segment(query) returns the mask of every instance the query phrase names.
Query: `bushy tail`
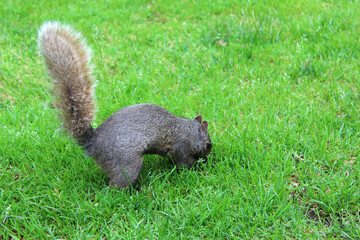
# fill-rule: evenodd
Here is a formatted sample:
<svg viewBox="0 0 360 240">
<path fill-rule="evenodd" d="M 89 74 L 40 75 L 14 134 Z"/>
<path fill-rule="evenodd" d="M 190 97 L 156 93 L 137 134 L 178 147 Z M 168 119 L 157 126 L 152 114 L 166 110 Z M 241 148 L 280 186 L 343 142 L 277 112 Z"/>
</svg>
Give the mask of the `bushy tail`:
<svg viewBox="0 0 360 240">
<path fill-rule="evenodd" d="M 91 126 L 91 122 L 95 117 L 95 111 L 94 92 L 95 82 L 92 76 L 90 61 L 91 57 L 91 52 L 82 39 L 81 35 L 68 26 L 62 25 L 56 22 L 46 22 L 41 27 L 38 34 L 38 41 L 40 49 L 44 57 L 50 77 L 54 84 L 54 93 L 56 98 L 55 105 L 61 112 L 61 117 L 63 121 L 63 127 L 82 144 L 88 139 L 94 130 Z"/>
</svg>

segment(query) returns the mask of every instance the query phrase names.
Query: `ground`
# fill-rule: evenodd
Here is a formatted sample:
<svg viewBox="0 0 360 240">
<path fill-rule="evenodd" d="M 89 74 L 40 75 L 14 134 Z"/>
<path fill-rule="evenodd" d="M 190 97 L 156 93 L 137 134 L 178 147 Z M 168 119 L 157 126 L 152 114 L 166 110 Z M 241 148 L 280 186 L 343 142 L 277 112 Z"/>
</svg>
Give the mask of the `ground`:
<svg viewBox="0 0 360 240">
<path fill-rule="evenodd" d="M 360 134 L 359 107 L 360 7 L 357 1 L 214 1 L 63 1 L 9 1 L 1 5 L 0 73 L 0 239 L 36 239 L 49 238 L 66 239 L 101 238 L 198 239 L 243 238 L 288 239 L 360 238 L 359 149 Z M 37 32 L 40 25 L 50 19 L 71 25 L 82 34 L 93 51 L 92 63 L 97 81 L 97 118 L 93 124 L 94 128 L 119 108 L 132 104 L 149 102 L 163 106 L 176 115 L 192 118 L 200 114 L 209 122 L 209 130 L 213 144 L 211 156 L 207 163 L 190 170 L 178 169 L 161 157 L 147 155 L 136 191 L 130 194 L 108 188 L 106 174 L 59 128 L 60 122 L 52 106 L 51 85 L 46 75 L 45 67 L 37 47 Z"/>
</svg>

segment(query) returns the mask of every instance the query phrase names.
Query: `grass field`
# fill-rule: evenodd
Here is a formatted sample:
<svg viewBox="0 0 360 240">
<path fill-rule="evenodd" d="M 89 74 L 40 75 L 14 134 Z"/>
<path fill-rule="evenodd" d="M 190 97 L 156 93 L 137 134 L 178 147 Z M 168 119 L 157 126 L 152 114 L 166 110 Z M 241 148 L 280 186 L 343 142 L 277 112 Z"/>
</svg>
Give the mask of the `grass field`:
<svg viewBox="0 0 360 240">
<path fill-rule="evenodd" d="M 104 1 L 65 1 L 6 1 L 0 7 L 0 165 L 0 239 L 100 239 L 199 239 L 261 239 L 316 239 L 335 238 L 360 239 L 360 146 L 360 99 L 359 92 L 360 62 L 360 1 L 229 1 Z M 98 111 L 95 127 L 119 108 L 132 104 L 149 102 L 163 106 L 176 115 L 192 118 L 201 113 L 208 122 L 213 145 L 211 157 L 206 164 L 199 164 L 198 169 L 180 170 L 156 156 L 147 156 L 138 184 L 138 191 L 131 194 L 110 189 L 104 172 L 76 146 L 74 141 L 59 129 L 60 124 L 55 110 L 51 108 L 51 85 L 45 73 L 45 68 L 37 46 L 37 28 L 47 20 L 57 20 L 70 25 L 83 34 L 93 51 L 94 73 L 99 82 L 96 90 Z"/>
</svg>

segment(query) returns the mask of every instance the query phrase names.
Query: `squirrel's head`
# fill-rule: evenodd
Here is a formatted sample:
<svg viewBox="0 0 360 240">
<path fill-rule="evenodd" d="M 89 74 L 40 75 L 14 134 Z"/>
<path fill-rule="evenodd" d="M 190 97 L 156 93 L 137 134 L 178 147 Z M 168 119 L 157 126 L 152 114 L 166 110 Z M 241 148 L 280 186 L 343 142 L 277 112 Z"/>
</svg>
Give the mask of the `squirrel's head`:
<svg viewBox="0 0 360 240">
<path fill-rule="evenodd" d="M 206 163 L 207 159 L 207 154 L 208 156 L 211 150 L 212 146 L 212 145 L 208 132 L 208 125 L 207 121 L 202 121 L 202 116 L 198 115 L 194 120 L 190 120 L 195 122 L 194 129 L 194 133 L 193 138 L 189 138 L 192 140 L 188 140 L 189 146 L 188 144 L 189 151 L 184 156 L 183 162 L 177 163 L 181 166 L 182 165 L 186 165 L 189 170 L 194 164 L 194 163 L 200 159 L 203 159 Z"/>
<path fill-rule="evenodd" d="M 190 124 L 191 132 L 184 134 L 182 139 L 178 141 L 174 150 L 169 155 L 175 162 L 179 167 L 185 166 L 189 169 L 194 165 L 194 163 L 200 159 L 207 160 L 207 156 L 210 152 L 212 147 L 211 141 L 208 132 L 208 124 L 206 121 L 202 121 L 202 116 L 200 115 L 193 119 L 188 119 L 188 121 L 192 123 Z"/>
<path fill-rule="evenodd" d="M 194 119 L 200 123 L 200 126 L 198 130 L 199 132 L 199 148 L 196 154 L 195 153 L 195 158 L 199 159 L 201 158 L 205 160 L 207 160 L 207 156 L 210 152 L 212 147 L 212 145 L 208 131 L 208 125 L 207 121 L 202 121 L 202 117 L 203 116 L 199 115 Z"/>
</svg>

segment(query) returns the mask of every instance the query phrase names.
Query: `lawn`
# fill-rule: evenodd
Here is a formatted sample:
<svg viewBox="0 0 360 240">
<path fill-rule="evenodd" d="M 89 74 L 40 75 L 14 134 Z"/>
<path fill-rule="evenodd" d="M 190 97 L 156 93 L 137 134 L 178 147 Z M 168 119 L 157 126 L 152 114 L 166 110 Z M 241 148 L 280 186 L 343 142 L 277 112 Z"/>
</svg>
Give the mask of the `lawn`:
<svg viewBox="0 0 360 240">
<path fill-rule="evenodd" d="M 99 239 L 248 239 L 314 239 L 335 238 L 360 239 L 360 116 L 359 80 L 360 76 L 360 6 L 358 1 L 279 1 L 169 1 L 129 1 L 31 1 L 5 1 L 0 7 L 0 155 L 0 239 L 82 239 L 86 238 Z M 146 102 L 161 105 L 176 115 L 191 118 L 201 113 L 208 122 L 213 146 L 210 159 L 190 170 L 179 169 L 157 156 L 147 156 L 135 192 L 129 193 L 108 188 L 108 176 L 61 130 L 57 112 L 52 107 L 51 85 L 45 71 L 45 67 L 37 46 L 37 32 L 40 25 L 47 20 L 56 20 L 71 25 L 82 34 L 93 51 L 94 74 L 98 80 L 96 92 L 97 117 L 93 124 L 94 128 L 121 107 Z"/>
</svg>

